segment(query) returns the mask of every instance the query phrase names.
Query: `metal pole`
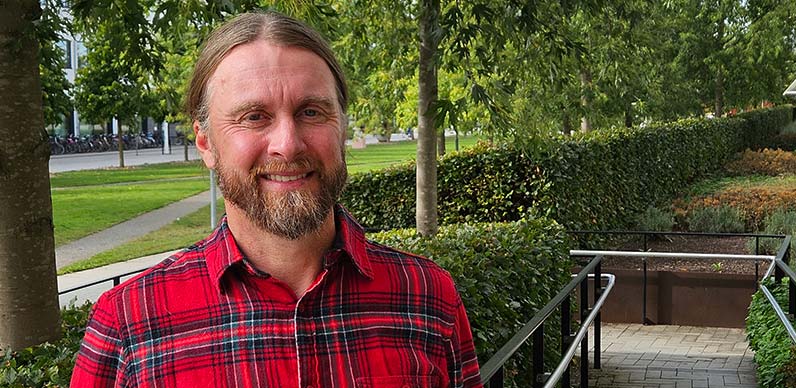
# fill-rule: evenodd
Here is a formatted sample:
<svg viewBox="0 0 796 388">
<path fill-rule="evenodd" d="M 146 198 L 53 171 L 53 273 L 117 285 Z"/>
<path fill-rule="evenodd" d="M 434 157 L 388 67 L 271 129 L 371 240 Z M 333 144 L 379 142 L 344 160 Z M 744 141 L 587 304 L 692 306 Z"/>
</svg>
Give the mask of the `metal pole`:
<svg viewBox="0 0 796 388">
<path fill-rule="evenodd" d="M 601 369 L 600 363 L 601 359 L 600 358 L 601 352 L 600 348 L 601 344 L 600 340 L 601 334 L 601 314 L 598 312 L 595 317 L 594 324 L 594 369 Z M 593 306 L 596 305 L 602 294 L 601 275 L 601 261 L 595 266 L 594 277 L 594 285 Z"/>
<path fill-rule="evenodd" d="M 562 301 L 561 308 L 561 355 L 565 354 L 572 340 L 571 325 L 571 306 L 570 297 L 568 296 Z M 568 366 L 562 375 L 561 382 L 561 388 L 570 388 L 571 384 L 569 366 Z"/>
<path fill-rule="evenodd" d="M 165 154 L 171 154 L 170 142 L 169 133 L 169 126 L 167 121 L 162 122 L 162 134 L 163 148 L 162 153 Z"/>
<path fill-rule="evenodd" d="M 755 260 L 755 279 L 756 289 L 760 290 L 759 289 L 759 261 Z M 755 255 L 759 255 L 759 237 L 755 235 Z"/>
<path fill-rule="evenodd" d="M 216 180 L 215 171 L 211 169 L 210 172 L 210 228 L 214 230 L 217 224 L 216 211 Z"/>
<path fill-rule="evenodd" d="M 489 385 L 488 383 L 489 388 L 503 388 L 504 386 L 504 367 L 502 366 L 498 370 L 492 377 L 489 381 Z"/>
<path fill-rule="evenodd" d="M 588 388 L 588 333 L 586 333 L 581 341 L 581 355 L 580 388 Z M 581 325 L 583 325 L 587 320 L 589 314 L 588 297 L 588 284 L 585 280 L 580 283 L 580 313 Z"/>
<path fill-rule="evenodd" d="M 647 313 L 646 315 L 647 307 L 647 263 L 646 258 L 642 258 L 643 266 L 643 283 L 642 300 L 642 324 L 647 326 Z"/>
<path fill-rule="evenodd" d="M 544 323 L 542 322 L 534 333 L 532 342 L 533 374 L 533 388 L 539 388 L 543 387 L 545 370 L 544 369 Z"/>
</svg>

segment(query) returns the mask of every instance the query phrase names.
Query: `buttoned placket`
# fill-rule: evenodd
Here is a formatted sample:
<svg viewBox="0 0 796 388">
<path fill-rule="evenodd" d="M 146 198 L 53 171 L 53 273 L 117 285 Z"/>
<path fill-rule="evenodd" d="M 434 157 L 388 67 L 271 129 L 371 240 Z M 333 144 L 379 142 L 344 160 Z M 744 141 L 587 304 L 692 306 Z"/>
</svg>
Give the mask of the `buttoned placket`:
<svg viewBox="0 0 796 388">
<path fill-rule="evenodd" d="M 300 334 L 307 334 L 301 332 L 298 322 L 299 312 L 303 312 L 302 302 L 306 296 L 314 290 L 321 284 L 322 284 L 328 272 L 328 269 L 324 269 L 319 275 L 315 282 L 313 283 L 297 301 L 294 312 L 294 338 L 296 350 L 297 371 L 298 379 L 298 388 L 317 388 L 310 384 L 306 385 L 303 385 L 304 376 L 302 376 L 302 369 L 301 350 L 299 340 Z M 313 379 L 306 379 L 311 381 Z"/>
</svg>

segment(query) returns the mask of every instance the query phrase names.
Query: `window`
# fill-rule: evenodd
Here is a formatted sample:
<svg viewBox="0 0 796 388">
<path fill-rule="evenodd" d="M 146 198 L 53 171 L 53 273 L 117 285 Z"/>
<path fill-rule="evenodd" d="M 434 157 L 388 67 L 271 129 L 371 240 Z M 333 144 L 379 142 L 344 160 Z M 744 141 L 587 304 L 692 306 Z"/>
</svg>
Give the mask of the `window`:
<svg viewBox="0 0 796 388">
<path fill-rule="evenodd" d="M 72 46 L 70 41 L 61 41 L 58 43 L 58 47 L 64 52 L 65 63 L 64 67 L 67 69 L 71 69 L 72 67 Z"/>
</svg>

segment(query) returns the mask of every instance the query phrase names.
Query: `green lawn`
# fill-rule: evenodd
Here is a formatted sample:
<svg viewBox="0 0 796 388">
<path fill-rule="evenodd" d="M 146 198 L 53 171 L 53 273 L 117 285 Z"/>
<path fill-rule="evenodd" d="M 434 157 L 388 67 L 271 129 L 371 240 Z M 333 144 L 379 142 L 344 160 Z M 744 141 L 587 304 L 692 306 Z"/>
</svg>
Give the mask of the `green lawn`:
<svg viewBox="0 0 796 388">
<path fill-rule="evenodd" d="M 199 160 L 189 162 L 176 162 L 157 164 L 151 164 L 121 168 L 114 168 L 91 170 L 74 171 L 51 174 L 51 187 L 57 188 L 96 185 L 157 180 L 179 179 L 183 178 L 209 176 L 209 172 Z"/>
<path fill-rule="evenodd" d="M 403 162 L 414 159 L 416 154 L 416 141 L 405 141 L 370 145 L 363 149 L 357 149 L 347 148 L 347 154 L 346 159 L 348 170 L 350 174 L 384 168 L 394 164 Z M 473 146 L 477 143 L 478 138 L 474 137 L 460 137 L 460 149 Z M 451 152 L 455 150 L 454 142 L 454 138 L 446 138 L 446 151 Z"/>
<path fill-rule="evenodd" d="M 137 215 L 175 201 L 177 197 L 183 198 L 208 189 L 207 179 L 173 181 L 188 176 L 198 171 L 203 175 L 206 171 L 197 164 L 193 165 L 182 163 L 170 163 L 163 165 L 151 165 L 136 169 L 114 169 L 58 174 L 66 179 L 58 184 L 76 186 L 95 185 L 99 182 L 139 182 L 131 185 L 99 186 L 53 190 L 56 225 L 56 242 L 60 244 L 81 237 L 75 230 L 82 229 L 84 233 L 90 226 L 91 232 L 98 231 Z M 112 263 L 184 247 L 206 236 L 209 231 L 209 205 L 160 229 L 113 249 L 59 270 L 59 274 L 94 268 Z M 393 143 L 369 145 L 364 149 L 347 149 L 348 171 L 352 173 L 373 170 L 414 159 L 416 148 L 416 142 L 398 142 Z M 460 138 L 460 149 L 477 144 L 478 138 Z M 454 151 L 453 139 L 447 139 L 447 151 Z M 170 180 L 161 182 L 140 182 L 152 179 Z M 219 214 L 223 214 L 223 201 L 220 201 Z M 68 226 L 58 221 L 70 219 Z M 158 170 L 158 166 L 166 166 L 162 171 Z"/>
<path fill-rule="evenodd" d="M 85 260 L 74 263 L 64 267 L 57 271 L 59 275 L 98 267 L 135 258 L 141 257 L 186 247 L 207 236 L 211 230 L 209 222 L 210 218 L 210 206 L 208 205 L 185 217 L 180 218 L 164 227 Z M 224 213 L 224 202 L 221 198 L 217 204 L 217 212 L 219 216 Z"/>
<path fill-rule="evenodd" d="M 149 182 L 125 185 L 78 187 L 52 191 L 53 211 L 56 245 L 60 245 L 80 238 L 179 200 L 209 189 L 209 179 L 195 179 L 175 182 Z"/>
</svg>

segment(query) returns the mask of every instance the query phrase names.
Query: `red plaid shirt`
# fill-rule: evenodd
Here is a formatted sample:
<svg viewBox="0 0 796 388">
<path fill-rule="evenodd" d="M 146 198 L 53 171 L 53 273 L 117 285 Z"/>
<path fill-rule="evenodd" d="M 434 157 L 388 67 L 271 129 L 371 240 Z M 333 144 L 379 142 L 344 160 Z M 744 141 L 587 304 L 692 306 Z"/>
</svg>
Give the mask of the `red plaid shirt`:
<svg viewBox="0 0 796 388">
<path fill-rule="evenodd" d="M 303 297 L 298 298 L 286 284 L 252 268 L 239 250 L 225 220 L 208 238 L 104 294 L 94 306 L 72 376 L 71 387 L 412 387 L 476 387 L 481 385 L 470 328 L 462 302 L 448 273 L 426 258 L 404 253 L 366 240 L 362 228 L 340 206 L 335 210 L 337 232 L 334 247 L 325 254 L 323 269 Z"/>
</svg>

